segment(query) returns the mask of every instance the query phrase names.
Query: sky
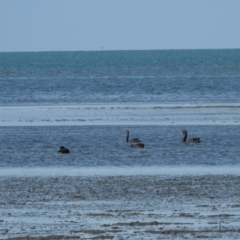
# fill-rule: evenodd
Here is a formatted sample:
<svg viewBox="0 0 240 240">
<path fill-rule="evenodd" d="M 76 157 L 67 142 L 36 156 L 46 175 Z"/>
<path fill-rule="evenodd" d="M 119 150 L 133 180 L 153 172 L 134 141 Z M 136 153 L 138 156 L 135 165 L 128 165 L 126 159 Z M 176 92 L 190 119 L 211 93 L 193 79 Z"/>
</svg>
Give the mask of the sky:
<svg viewBox="0 0 240 240">
<path fill-rule="evenodd" d="M 31 51 L 78 51 L 123 50 L 200 49 L 223 49 L 240 48 L 240 0 L 0 0 L 0 52 Z"/>
</svg>

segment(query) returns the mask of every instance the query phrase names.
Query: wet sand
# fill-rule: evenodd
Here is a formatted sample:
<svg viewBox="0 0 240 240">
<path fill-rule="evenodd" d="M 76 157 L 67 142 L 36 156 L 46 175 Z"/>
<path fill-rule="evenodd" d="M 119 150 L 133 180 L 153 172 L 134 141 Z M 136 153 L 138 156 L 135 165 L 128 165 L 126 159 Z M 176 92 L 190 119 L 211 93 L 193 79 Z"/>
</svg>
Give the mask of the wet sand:
<svg viewBox="0 0 240 240">
<path fill-rule="evenodd" d="M 240 232 L 240 175 L 189 175 L 177 176 L 138 175 L 134 176 L 26 176 L 1 176 L 0 189 L 1 193 L 0 204 L 0 238 L 5 239 L 220 239 L 238 239 Z"/>
</svg>

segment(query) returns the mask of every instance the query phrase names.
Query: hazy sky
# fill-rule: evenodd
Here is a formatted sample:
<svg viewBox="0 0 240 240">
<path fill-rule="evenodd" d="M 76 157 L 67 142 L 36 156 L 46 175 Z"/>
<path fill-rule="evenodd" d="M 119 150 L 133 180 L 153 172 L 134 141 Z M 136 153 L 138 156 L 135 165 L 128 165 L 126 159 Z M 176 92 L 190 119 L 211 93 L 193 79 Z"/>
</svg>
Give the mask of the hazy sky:
<svg viewBox="0 0 240 240">
<path fill-rule="evenodd" d="M 240 48 L 240 0 L 0 0 L 0 52 L 13 51 L 32 51 L 97 50 L 162 49 L 195 49 Z"/>
</svg>

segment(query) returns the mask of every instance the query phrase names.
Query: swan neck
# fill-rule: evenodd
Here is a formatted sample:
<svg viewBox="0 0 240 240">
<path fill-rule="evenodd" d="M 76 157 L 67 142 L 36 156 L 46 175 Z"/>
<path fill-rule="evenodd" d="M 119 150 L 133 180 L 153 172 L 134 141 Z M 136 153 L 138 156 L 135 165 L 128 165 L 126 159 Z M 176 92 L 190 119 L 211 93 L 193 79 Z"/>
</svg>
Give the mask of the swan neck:
<svg viewBox="0 0 240 240">
<path fill-rule="evenodd" d="M 129 140 L 129 133 L 127 133 L 126 142 L 130 141 Z"/>
<path fill-rule="evenodd" d="M 183 142 L 186 142 L 187 138 L 187 132 L 184 133 Z"/>
</svg>

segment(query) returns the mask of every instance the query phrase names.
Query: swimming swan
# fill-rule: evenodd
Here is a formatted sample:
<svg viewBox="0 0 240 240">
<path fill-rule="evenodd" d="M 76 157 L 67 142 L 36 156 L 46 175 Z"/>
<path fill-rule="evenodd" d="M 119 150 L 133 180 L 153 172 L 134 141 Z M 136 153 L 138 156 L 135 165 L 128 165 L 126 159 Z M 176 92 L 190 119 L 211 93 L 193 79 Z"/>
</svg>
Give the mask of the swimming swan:
<svg viewBox="0 0 240 240">
<path fill-rule="evenodd" d="M 126 133 L 127 137 L 126 135 L 126 142 L 135 143 L 137 143 L 142 142 L 137 138 L 133 138 L 129 140 L 129 132 L 127 129 Z"/>
<path fill-rule="evenodd" d="M 188 143 L 200 143 L 200 141 L 201 143 L 200 138 L 192 138 L 188 140 L 187 139 L 187 131 L 185 130 L 183 130 L 183 134 L 184 138 L 183 136 L 183 142 Z"/>
<path fill-rule="evenodd" d="M 60 147 L 60 148 L 58 152 L 59 153 L 70 153 L 69 149 L 65 148 L 67 147 L 61 146 Z"/>
</svg>

